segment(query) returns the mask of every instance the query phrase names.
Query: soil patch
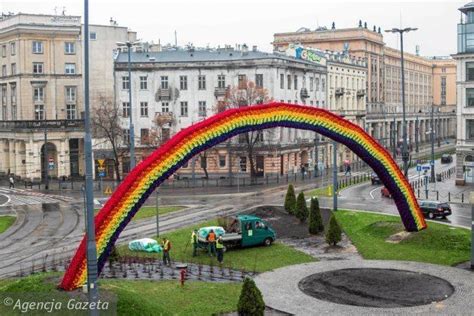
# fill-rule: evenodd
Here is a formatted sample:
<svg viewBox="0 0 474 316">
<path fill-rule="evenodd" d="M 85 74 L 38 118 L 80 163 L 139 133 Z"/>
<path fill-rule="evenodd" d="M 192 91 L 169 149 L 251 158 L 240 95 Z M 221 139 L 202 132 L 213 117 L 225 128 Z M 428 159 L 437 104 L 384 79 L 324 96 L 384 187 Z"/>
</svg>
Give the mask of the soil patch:
<svg viewBox="0 0 474 316">
<path fill-rule="evenodd" d="M 454 288 L 450 283 L 443 279 L 423 273 L 401 270 L 369 268 L 347 269 L 335 270 L 311 275 L 301 280 L 298 285 L 301 291 L 308 295 L 318 299 L 340 304 L 370 307 L 392 308 L 424 305 L 444 300 L 454 293 Z"/>
<path fill-rule="evenodd" d="M 412 232 L 402 231 L 388 237 L 386 240 L 386 242 L 397 244 L 404 240 L 408 239 L 412 236 Z"/>
</svg>

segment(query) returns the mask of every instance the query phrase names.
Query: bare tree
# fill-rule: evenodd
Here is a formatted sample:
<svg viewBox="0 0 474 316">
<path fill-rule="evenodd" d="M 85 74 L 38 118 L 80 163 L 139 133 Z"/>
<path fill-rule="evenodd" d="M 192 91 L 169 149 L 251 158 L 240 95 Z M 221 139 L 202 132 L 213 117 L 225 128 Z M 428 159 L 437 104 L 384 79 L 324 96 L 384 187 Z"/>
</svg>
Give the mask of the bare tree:
<svg viewBox="0 0 474 316">
<path fill-rule="evenodd" d="M 251 81 L 244 80 L 236 87 L 232 87 L 227 90 L 224 102 L 218 102 L 217 107 L 217 112 L 221 112 L 228 109 L 236 108 L 240 108 L 257 104 L 264 104 L 270 102 L 271 100 L 268 95 L 267 90 L 262 87 L 257 87 L 255 83 Z M 251 131 L 243 134 L 243 136 L 239 135 L 239 142 L 243 143 L 245 148 L 246 154 L 248 157 L 250 165 L 250 175 L 253 182 L 257 175 L 256 163 L 255 159 L 256 155 L 256 146 L 263 138 L 263 131 Z"/>
<path fill-rule="evenodd" d="M 114 156 L 114 167 L 117 181 L 121 180 L 119 165 L 121 159 L 127 150 L 129 146 L 123 146 L 124 133 L 120 123 L 121 115 L 119 108 L 103 98 L 101 98 L 97 107 L 95 107 L 91 116 L 91 123 L 93 130 L 94 138 L 101 139 L 112 147 L 112 151 Z"/>
</svg>

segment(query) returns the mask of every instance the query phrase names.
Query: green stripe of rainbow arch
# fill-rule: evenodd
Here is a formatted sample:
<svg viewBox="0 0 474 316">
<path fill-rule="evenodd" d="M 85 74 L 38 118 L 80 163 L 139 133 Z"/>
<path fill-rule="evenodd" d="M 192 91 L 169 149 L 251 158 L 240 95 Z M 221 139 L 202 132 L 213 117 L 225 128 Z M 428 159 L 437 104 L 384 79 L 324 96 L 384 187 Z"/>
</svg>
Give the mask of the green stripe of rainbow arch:
<svg viewBox="0 0 474 316">
<path fill-rule="evenodd" d="M 427 227 L 413 191 L 407 180 L 389 153 L 360 127 L 337 115 L 323 109 L 312 107 L 280 103 L 270 103 L 263 105 L 259 105 L 225 111 L 187 128 L 178 133 L 132 170 L 115 191 L 95 218 L 96 238 L 99 273 L 104 265 L 112 247 L 122 231 L 153 190 L 196 154 L 240 133 L 276 127 L 285 127 L 312 130 L 347 146 L 374 170 L 388 189 L 393 197 L 404 225 L 407 231 L 418 231 Z M 86 245 L 84 237 L 64 276 L 60 286 L 67 291 L 81 286 L 86 280 Z"/>
</svg>

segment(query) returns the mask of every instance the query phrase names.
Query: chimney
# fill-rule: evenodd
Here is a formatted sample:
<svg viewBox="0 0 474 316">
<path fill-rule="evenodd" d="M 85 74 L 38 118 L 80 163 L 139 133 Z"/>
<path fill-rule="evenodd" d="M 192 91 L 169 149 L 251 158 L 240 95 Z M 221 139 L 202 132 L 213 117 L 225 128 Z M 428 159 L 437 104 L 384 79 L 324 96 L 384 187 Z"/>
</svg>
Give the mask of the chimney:
<svg viewBox="0 0 474 316">
<path fill-rule="evenodd" d="M 242 55 L 247 55 L 248 53 L 248 46 L 245 44 L 242 45 L 242 51 L 241 49 Z"/>
<path fill-rule="evenodd" d="M 257 45 L 253 45 L 252 47 L 252 51 L 255 52 L 257 51 Z"/>
</svg>

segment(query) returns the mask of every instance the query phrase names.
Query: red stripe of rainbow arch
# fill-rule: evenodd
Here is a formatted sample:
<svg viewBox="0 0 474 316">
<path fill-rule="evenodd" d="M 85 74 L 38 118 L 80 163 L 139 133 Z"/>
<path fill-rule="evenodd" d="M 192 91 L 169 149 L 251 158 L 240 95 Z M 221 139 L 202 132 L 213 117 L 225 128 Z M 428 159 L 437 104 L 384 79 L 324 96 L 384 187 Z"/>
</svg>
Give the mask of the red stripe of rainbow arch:
<svg viewBox="0 0 474 316">
<path fill-rule="evenodd" d="M 276 127 L 289 127 L 314 131 L 345 145 L 369 165 L 379 176 L 392 195 L 407 231 L 418 231 L 427 227 L 413 191 L 400 169 L 387 151 L 360 127 L 341 117 L 326 110 L 313 107 L 274 102 L 268 104 L 228 110 L 191 126 L 179 132 L 166 143 L 157 149 L 147 158 L 134 168 L 122 182 L 95 218 L 97 252 L 99 273 L 104 265 L 111 249 L 119 235 L 153 190 L 193 156 L 204 150 L 224 141 L 228 138 L 247 131 Z M 87 269 L 86 262 L 86 242 L 84 237 L 63 277 L 60 287 L 66 290 L 71 290 L 79 287 L 86 282 Z"/>
</svg>

